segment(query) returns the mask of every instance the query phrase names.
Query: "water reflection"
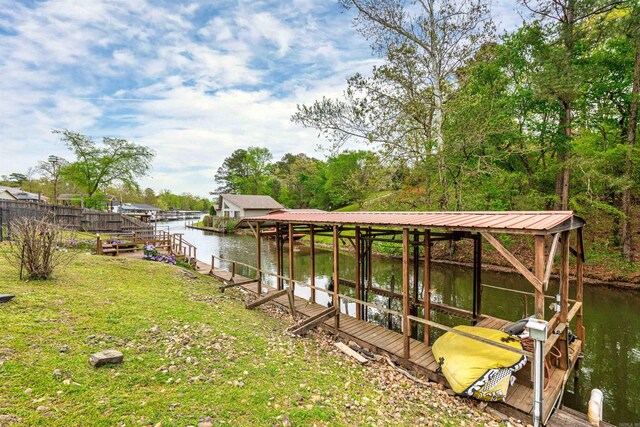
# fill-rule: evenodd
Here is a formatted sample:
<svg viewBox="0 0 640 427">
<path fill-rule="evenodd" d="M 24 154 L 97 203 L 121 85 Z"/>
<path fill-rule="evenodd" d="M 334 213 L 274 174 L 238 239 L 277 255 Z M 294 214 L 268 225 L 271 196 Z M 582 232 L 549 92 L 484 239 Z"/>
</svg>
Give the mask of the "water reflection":
<svg viewBox="0 0 640 427">
<path fill-rule="evenodd" d="M 640 421 L 640 318 L 640 293 L 587 285 L 584 290 L 584 310 L 587 341 L 585 357 L 580 366 L 578 382 L 569 381 L 565 394 L 565 405 L 585 413 L 591 389 L 598 388 L 603 390 L 605 398 L 604 416 L 607 421 L 618 424 Z M 168 223 L 171 232 L 185 232 L 185 239 L 198 246 L 198 259 L 207 260 L 212 255 L 244 262 L 251 265 L 255 264 L 255 238 L 250 236 L 227 235 L 223 236 L 184 228 L 183 224 Z M 473 298 L 471 268 L 434 264 L 432 268 L 433 297 L 434 301 L 461 308 L 471 310 Z M 534 309 L 533 297 L 484 287 L 482 311 L 486 314 L 514 321 L 531 314 Z M 401 260 L 373 257 L 373 281 L 375 286 L 389 289 L 394 279 L 397 288 L 401 287 Z M 531 292 L 532 286 L 519 275 L 483 271 L 483 284 Z M 326 288 L 333 271 L 333 256 L 330 251 L 318 250 L 316 256 L 316 285 Z M 308 282 L 310 269 L 309 249 L 305 246 L 295 245 L 295 279 Z M 275 272 L 275 242 L 266 238 L 263 242 L 263 269 Z M 340 272 L 342 278 L 355 280 L 355 261 L 352 255 L 340 254 Z M 446 315 L 434 313 L 433 320 L 450 325 L 465 323 L 462 319 L 456 319 Z M 389 320 L 387 315 L 369 310 L 369 319 L 384 324 Z M 386 307 L 389 299 L 369 294 L 369 300 Z M 325 304 L 330 300 L 323 292 L 317 292 L 317 302 Z M 253 277 L 253 272 L 239 267 L 238 274 Z M 309 289 L 298 287 L 296 292 L 303 296 L 309 296 Z M 396 301 L 389 307 L 400 312 L 400 303 Z M 399 329 L 401 323 L 392 317 L 392 327 Z M 551 284 L 550 295 L 557 291 L 557 285 Z M 355 305 L 349 304 L 350 315 L 355 313 Z M 352 289 L 340 289 L 345 294 L 353 293 Z M 283 271 L 288 272 L 287 257 Z"/>
</svg>

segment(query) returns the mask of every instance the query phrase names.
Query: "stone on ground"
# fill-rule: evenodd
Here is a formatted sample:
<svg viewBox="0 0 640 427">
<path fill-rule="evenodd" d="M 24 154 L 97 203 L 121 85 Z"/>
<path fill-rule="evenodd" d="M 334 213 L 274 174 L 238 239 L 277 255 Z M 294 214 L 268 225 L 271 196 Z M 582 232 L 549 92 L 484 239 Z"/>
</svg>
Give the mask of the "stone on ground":
<svg viewBox="0 0 640 427">
<path fill-rule="evenodd" d="M 0 294 L 0 303 L 8 302 L 9 301 L 14 298 L 14 295 L 8 294 Z"/>
<path fill-rule="evenodd" d="M 96 353 L 90 356 L 89 362 L 92 366 L 97 367 L 107 364 L 119 364 L 123 362 L 123 354 L 116 350 L 104 350 L 104 351 Z"/>
</svg>

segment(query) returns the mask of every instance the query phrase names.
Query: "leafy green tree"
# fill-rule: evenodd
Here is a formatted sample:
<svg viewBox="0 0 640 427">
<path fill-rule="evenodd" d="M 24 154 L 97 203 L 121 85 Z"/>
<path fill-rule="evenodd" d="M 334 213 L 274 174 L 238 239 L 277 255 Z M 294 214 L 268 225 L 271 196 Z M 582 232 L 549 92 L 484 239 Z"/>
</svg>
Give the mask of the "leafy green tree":
<svg viewBox="0 0 640 427">
<path fill-rule="evenodd" d="M 267 148 L 259 147 L 250 147 L 246 149 L 237 149 L 228 157 L 224 160 L 223 164 L 219 167 L 215 176 L 215 180 L 220 186 L 215 190 L 219 193 L 254 194 L 266 194 L 268 191 L 268 184 L 273 168 L 271 163 L 272 155 Z"/>
<path fill-rule="evenodd" d="M 379 190 L 384 184 L 384 172 L 377 155 L 373 152 L 360 150 L 362 151 L 347 151 L 327 160 L 325 191 L 329 195 L 330 207 L 333 209 L 356 202 L 360 204 L 371 194 Z"/>
<path fill-rule="evenodd" d="M 137 179 L 148 174 L 155 153 L 147 147 L 133 143 L 121 138 L 104 137 L 100 145 L 88 137 L 79 133 L 67 130 L 53 132 L 61 135 L 61 139 L 76 156 L 76 160 L 63 169 L 65 177 L 78 184 L 90 198 L 102 188 L 104 188 L 114 182 L 120 182 L 132 188 L 137 188 Z"/>
</svg>

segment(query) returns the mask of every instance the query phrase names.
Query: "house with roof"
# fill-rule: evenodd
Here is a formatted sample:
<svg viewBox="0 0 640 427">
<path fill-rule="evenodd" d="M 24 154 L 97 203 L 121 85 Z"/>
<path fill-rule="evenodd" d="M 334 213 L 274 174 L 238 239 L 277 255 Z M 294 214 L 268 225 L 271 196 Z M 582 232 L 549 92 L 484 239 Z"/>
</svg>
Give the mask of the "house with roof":
<svg viewBox="0 0 640 427">
<path fill-rule="evenodd" d="M 48 198 L 39 193 L 33 193 L 22 190 L 21 188 L 4 186 L 0 186 L 0 200 L 12 200 L 34 202 L 43 202 L 48 203 Z"/>
<path fill-rule="evenodd" d="M 0 188 L 0 200 L 14 201 L 18 200 L 16 196 L 15 196 L 8 190 L 4 188 Z"/>
<path fill-rule="evenodd" d="M 223 194 L 219 196 L 218 207 L 216 211 L 218 217 L 239 218 L 261 216 L 266 215 L 275 210 L 282 209 L 285 207 L 269 196 L 263 195 L 247 195 Z"/>
</svg>

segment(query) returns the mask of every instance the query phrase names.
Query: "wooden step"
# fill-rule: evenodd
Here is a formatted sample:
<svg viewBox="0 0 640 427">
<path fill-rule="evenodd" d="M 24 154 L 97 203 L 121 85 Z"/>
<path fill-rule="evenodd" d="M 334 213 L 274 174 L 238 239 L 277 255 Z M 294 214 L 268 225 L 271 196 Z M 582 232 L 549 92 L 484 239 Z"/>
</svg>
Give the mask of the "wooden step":
<svg viewBox="0 0 640 427">
<path fill-rule="evenodd" d="M 274 300 L 274 299 L 284 295 L 288 293 L 287 289 L 281 289 L 283 290 L 273 291 L 268 293 L 263 297 L 256 300 L 246 305 L 246 309 L 251 309 L 259 306 L 270 301 Z"/>
<path fill-rule="evenodd" d="M 296 335 L 303 335 L 307 332 L 315 327 L 320 324 L 336 315 L 336 311 L 335 307 L 331 307 L 313 316 L 307 318 L 301 322 L 293 326 L 290 330 L 290 332 Z"/>
</svg>

